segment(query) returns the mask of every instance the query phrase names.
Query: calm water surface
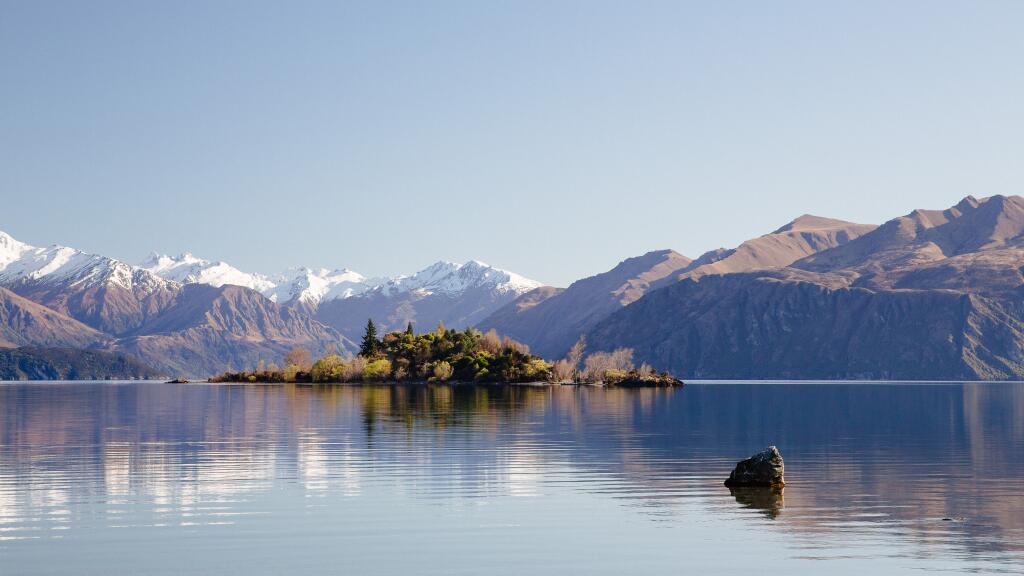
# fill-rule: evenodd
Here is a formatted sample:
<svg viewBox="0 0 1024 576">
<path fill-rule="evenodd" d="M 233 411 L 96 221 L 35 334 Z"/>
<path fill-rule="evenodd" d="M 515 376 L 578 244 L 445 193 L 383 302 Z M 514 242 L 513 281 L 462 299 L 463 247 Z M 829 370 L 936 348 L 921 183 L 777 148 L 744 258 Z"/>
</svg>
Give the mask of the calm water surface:
<svg viewBox="0 0 1024 576">
<path fill-rule="evenodd" d="M 676 390 L 619 390 L 505 387 L 332 387 L 126 383 L 0 383 L 0 574 L 62 574 L 677 574 L 754 573 L 809 574 L 1024 572 L 1024 384 L 699 384 Z M 721 484 L 736 461 L 769 444 L 778 444 L 786 460 L 788 483 L 782 495 L 766 491 L 732 493 Z"/>
</svg>

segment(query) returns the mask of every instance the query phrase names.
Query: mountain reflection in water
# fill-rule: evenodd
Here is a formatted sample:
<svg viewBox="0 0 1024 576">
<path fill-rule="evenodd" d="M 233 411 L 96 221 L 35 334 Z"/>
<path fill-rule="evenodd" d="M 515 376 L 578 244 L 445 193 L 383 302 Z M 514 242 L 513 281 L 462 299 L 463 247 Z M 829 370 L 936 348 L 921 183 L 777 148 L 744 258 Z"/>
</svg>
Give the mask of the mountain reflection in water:
<svg viewBox="0 0 1024 576">
<path fill-rule="evenodd" d="M 149 383 L 16 383 L 0 385 L 0 563 L 16 574 L 231 572 L 253 574 L 286 572 L 423 573 L 566 573 L 660 573 L 686 566 L 697 572 L 729 572 L 771 564 L 792 573 L 819 573 L 826 558 L 831 572 L 969 570 L 1015 572 L 1024 561 L 1024 384 L 699 384 L 680 389 L 604 390 L 600 389 L 461 386 L 339 387 L 172 385 Z M 785 490 L 729 489 L 721 485 L 734 463 L 769 444 L 780 446 L 787 464 Z"/>
</svg>

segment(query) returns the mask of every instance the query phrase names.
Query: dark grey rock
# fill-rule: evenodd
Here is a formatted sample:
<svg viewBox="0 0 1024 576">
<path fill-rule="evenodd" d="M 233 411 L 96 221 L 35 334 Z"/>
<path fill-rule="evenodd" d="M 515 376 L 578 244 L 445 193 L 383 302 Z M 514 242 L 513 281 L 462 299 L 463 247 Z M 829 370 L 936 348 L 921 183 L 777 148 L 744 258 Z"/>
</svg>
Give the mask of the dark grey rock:
<svg viewBox="0 0 1024 576">
<path fill-rule="evenodd" d="M 764 450 L 738 463 L 724 484 L 728 486 L 756 486 L 779 487 L 784 486 L 784 462 L 779 450 L 774 446 L 770 446 Z"/>
</svg>

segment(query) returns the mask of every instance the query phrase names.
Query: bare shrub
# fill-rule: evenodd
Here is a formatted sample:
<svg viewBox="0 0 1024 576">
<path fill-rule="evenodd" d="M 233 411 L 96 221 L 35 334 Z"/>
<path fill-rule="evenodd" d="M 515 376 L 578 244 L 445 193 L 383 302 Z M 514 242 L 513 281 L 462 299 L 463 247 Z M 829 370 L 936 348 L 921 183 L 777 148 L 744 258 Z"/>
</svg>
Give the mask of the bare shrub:
<svg viewBox="0 0 1024 576">
<path fill-rule="evenodd" d="M 502 347 L 505 349 L 512 350 L 524 355 L 529 355 L 529 346 L 523 343 L 517 341 L 507 336 L 502 339 Z"/>
<path fill-rule="evenodd" d="M 365 357 L 360 356 L 356 356 L 345 363 L 341 371 L 342 380 L 347 382 L 361 380 L 364 372 L 369 362 Z"/>
<path fill-rule="evenodd" d="M 610 370 L 618 373 L 623 372 L 627 372 L 633 369 L 632 356 L 633 358 L 633 350 L 629 348 L 619 348 L 612 352 L 596 352 L 588 356 L 584 362 L 583 374 L 585 379 L 591 382 L 604 382 Z"/>
<path fill-rule="evenodd" d="M 501 339 L 495 329 L 491 329 L 482 336 L 479 341 L 479 345 L 481 349 L 493 355 L 495 355 L 499 353 L 501 349 Z"/>
<path fill-rule="evenodd" d="M 582 334 L 575 344 L 571 348 L 567 354 L 566 359 L 573 370 L 578 370 L 586 347 L 586 337 Z"/>
<path fill-rule="evenodd" d="M 312 365 L 312 359 L 311 354 L 306 349 L 295 347 L 284 357 L 284 363 L 286 366 L 291 365 L 297 366 L 299 371 L 308 372 Z"/>
<path fill-rule="evenodd" d="M 571 382 L 573 379 L 576 371 L 568 360 L 558 360 L 553 365 L 551 371 L 551 377 L 553 382 Z"/>
</svg>

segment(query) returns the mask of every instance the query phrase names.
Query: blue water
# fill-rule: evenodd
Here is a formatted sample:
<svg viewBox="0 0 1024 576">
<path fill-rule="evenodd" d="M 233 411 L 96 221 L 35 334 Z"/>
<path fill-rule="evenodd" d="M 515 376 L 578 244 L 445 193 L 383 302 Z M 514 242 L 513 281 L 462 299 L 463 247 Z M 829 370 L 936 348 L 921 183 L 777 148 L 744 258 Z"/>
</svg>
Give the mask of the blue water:
<svg viewBox="0 0 1024 576">
<path fill-rule="evenodd" d="M 505 387 L 329 387 L 131 383 L 0 383 L 0 574 L 575 574 L 733 574 L 743 571 L 785 574 L 888 574 L 934 572 L 1024 573 L 1024 384 L 697 384 L 674 390 L 623 390 Z M 721 483 L 735 462 L 771 443 L 785 456 L 787 484 L 782 494 L 760 491 L 733 494 Z"/>
</svg>

